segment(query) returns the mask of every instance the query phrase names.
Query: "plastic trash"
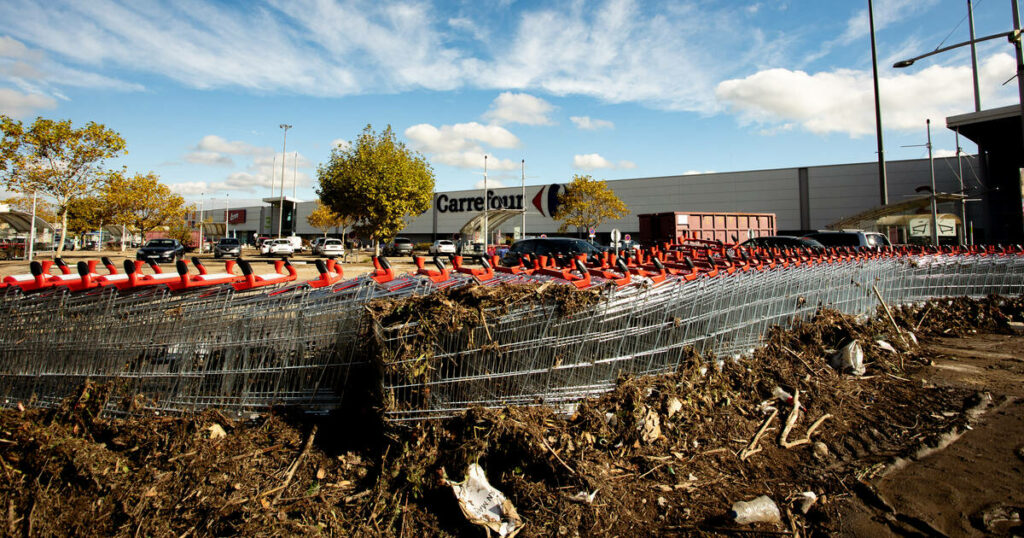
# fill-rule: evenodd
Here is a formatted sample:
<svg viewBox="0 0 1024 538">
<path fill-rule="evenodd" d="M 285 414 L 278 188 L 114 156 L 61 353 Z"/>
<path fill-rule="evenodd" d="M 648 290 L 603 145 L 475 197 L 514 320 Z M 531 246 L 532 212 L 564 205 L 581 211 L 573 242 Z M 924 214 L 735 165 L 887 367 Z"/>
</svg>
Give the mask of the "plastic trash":
<svg viewBox="0 0 1024 538">
<path fill-rule="evenodd" d="M 490 485 L 486 478 L 484 471 L 478 464 L 474 463 L 469 466 L 465 480 L 460 483 L 450 483 L 464 516 L 472 523 L 486 528 L 496 533 L 501 537 L 512 537 L 519 532 L 524 523 L 511 502 L 501 492 Z"/>
<path fill-rule="evenodd" d="M 766 523 L 779 524 L 781 521 L 781 515 L 778 507 L 772 499 L 765 495 L 763 495 L 750 501 L 738 501 L 732 505 L 732 510 L 735 515 L 734 517 L 737 524 Z"/>
<path fill-rule="evenodd" d="M 854 375 L 861 376 L 865 373 L 863 349 L 858 341 L 854 340 L 844 346 L 840 351 L 833 355 L 830 361 L 832 367 L 841 372 L 848 372 Z"/>
<path fill-rule="evenodd" d="M 793 395 L 788 392 L 780 387 L 776 385 L 773 390 L 773 396 L 779 400 L 787 404 L 792 405 L 793 401 Z"/>
<path fill-rule="evenodd" d="M 896 354 L 898 353 L 896 349 L 888 342 L 883 340 L 877 340 L 876 343 L 878 346 L 880 348 L 891 353 Z"/>
</svg>

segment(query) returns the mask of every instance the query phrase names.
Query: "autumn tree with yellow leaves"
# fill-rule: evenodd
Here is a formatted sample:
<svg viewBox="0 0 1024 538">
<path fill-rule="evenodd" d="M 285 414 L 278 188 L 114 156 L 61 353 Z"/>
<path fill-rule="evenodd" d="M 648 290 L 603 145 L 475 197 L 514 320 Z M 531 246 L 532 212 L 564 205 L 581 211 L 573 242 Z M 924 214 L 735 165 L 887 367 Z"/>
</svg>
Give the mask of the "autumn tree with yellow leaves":
<svg viewBox="0 0 1024 538">
<path fill-rule="evenodd" d="M 35 192 L 50 198 L 54 203 L 62 228 L 57 254 L 61 256 L 68 229 L 67 222 L 69 205 L 74 200 L 93 193 L 104 178 L 104 160 L 119 156 L 124 151 L 125 142 L 119 134 L 101 124 L 90 122 L 80 128 L 74 128 L 70 120 L 56 121 L 38 117 L 29 127 L 5 115 L 0 115 L 0 186 L 13 191 L 27 194 Z"/>
<path fill-rule="evenodd" d="M 146 233 L 160 227 L 169 226 L 183 220 L 186 210 L 185 201 L 182 196 L 171 191 L 167 185 L 163 184 L 155 173 L 127 175 L 122 171 L 113 171 L 108 174 L 101 190 L 101 198 L 110 222 L 124 225 L 134 232 L 139 232 L 144 238 Z"/>
<path fill-rule="evenodd" d="M 605 181 L 593 179 L 590 175 L 575 175 L 563 193 L 559 195 L 559 206 L 553 218 L 561 223 L 558 232 L 565 233 L 571 225 L 581 231 L 596 228 L 608 220 L 619 219 L 629 214 L 627 207 L 614 193 L 607 185 Z"/>
</svg>

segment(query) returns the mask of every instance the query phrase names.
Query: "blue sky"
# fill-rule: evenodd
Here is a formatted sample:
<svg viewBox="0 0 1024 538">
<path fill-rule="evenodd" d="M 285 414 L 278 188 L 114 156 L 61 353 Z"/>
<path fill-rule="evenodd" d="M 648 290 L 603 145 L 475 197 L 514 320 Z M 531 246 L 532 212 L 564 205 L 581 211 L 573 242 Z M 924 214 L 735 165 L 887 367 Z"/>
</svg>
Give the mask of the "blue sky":
<svg viewBox="0 0 1024 538">
<path fill-rule="evenodd" d="M 367 123 L 379 130 L 390 124 L 403 142 L 427 156 L 435 170 L 438 190 L 475 189 L 482 178 L 483 155 L 488 155 L 490 181 L 517 186 L 525 158 L 527 184 L 565 182 L 578 172 L 609 179 L 872 161 L 876 159 L 867 2 L 806 0 L 633 2 L 628 0 L 548 2 L 494 1 L 398 2 L 306 0 L 255 2 L 2 0 L 0 8 L 0 112 L 29 122 L 36 116 L 104 124 L 125 136 L 129 154 L 113 163 L 138 172 L 153 171 L 189 199 L 220 206 L 228 195 L 233 206 L 270 195 L 272 179 L 280 183 L 281 123 L 287 123 L 286 193 L 313 200 L 317 165 L 327 160 L 333 145 L 354 139 Z M 966 0 L 875 0 L 886 158 L 892 160 L 926 157 L 925 136 L 925 118 L 932 118 L 936 154 L 954 154 L 954 134 L 945 128 L 945 116 L 973 111 L 969 50 L 965 47 L 895 71 L 892 62 L 967 39 Z M 1013 49 L 1003 38 L 979 46 L 982 106 L 987 108 L 1017 103 Z M 1013 26 L 1009 1 L 979 0 L 974 3 L 977 36 L 1008 31 Z M 961 141 L 965 152 L 977 151 L 968 141 Z"/>
</svg>

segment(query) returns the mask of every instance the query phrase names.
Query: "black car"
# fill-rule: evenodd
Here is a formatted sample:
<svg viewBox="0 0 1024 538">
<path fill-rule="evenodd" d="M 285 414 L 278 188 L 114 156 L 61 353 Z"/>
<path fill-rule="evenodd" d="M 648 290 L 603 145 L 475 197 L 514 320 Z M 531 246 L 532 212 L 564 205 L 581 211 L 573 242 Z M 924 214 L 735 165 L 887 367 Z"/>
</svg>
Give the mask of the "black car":
<svg viewBox="0 0 1024 538">
<path fill-rule="evenodd" d="M 137 251 L 136 256 L 137 260 L 152 260 L 157 262 L 166 261 L 172 261 L 184 258 L 185 248 L 178 240 L 174 239 L 161 238 L 159 239 L 153 239 L 149 241 Z"/>
<path fill-rule="evenodd" d="M 823 247 L 822 243 L 810 238 L 801 238 L 793 236 L 783 236 L 765 236 L 752 238 L 740 244 L 741 247 L 781 248 L 819 248 Z"/>
<path fill-rule="evenodd" d="M 590 258 L 600 257 L 605 250 L 585 240 L 573 238 L 559 238 L 537 238 L 521 240 L 514 243 L 501 260 L 502 265 L 511 266 L 519 263 L 520 256 L 528 254 L 532 256 L 557 256 L 574 257 L 579 254 L 585 254 Z"/>
<path fill-rule="evenodd" d="M 221 238 L 214 248 L 214 256 L 219 259 L 223 256 L 239 257 L 241 254 L 241 243 L 239 239 L 235 238 L 225 237 L 226 238 Z"/>
</svg>

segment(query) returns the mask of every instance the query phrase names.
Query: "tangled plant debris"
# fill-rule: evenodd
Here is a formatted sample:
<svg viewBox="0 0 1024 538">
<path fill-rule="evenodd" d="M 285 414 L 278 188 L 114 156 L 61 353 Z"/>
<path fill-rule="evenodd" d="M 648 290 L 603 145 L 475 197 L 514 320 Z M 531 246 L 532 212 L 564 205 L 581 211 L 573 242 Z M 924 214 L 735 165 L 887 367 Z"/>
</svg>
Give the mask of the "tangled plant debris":
<svg viewBox="0 0 1024 538">
<path fill-rule="evenodd" d="M 581 403 L 567 416 L 545 406 L 471 410 L 453 419 L 364 427 L 345 414 L 314 418 L 273 411 L 241 421 L 213 411 L 182 417 L 153 416 L 101 417 L 105 388 L 88 383 L 59 409 L 10 409 L 0 412 L 0 510 L 7 535 L 96 534 L 121 536 L 166 535 L 291 535 L 480 536 L 481 530 L 464 516 L 446 476 L 464 477 L 476 464 L 522 520 L 517 536 L 648 535 L 745 530 L 828 534 L 837 528 L 837 502 L 896 457 L 907 456 L 963 423 L 967 392 L 909 382 L 908 377 L 923 363 L 917 347 L 898 338 L 897 331 L 933 334 L 1004 330 L 1009 319 L 1020 319 L 1024 300 L 992 297 L 979 302 L 957 299 L 893 309 L 898 328 L 882 317 L 864 322 L 827 310 L 789 330 L 773 329 L 753 356 L 737 361 L 695 357 L 677 372 L 663 376 L 620 379 L 614 391 Z M 439 296 L 415 308 L 378 308 L 377 319 L 402 321 L 419 315 L 423 331 L 452 329 L 474 314 L 468 297 Z M 768 496 L 778 508 L 779 522 L 739 523 L 731 512 L 733 503 Z M 865 376 L 847 375 L 831 367 L 828 359 L 851 340 L 862 346 Z M 498 303 L 536 299 L 536 288 L 511 297 L 475 296 L 484 310 Z"/>
</svg>

